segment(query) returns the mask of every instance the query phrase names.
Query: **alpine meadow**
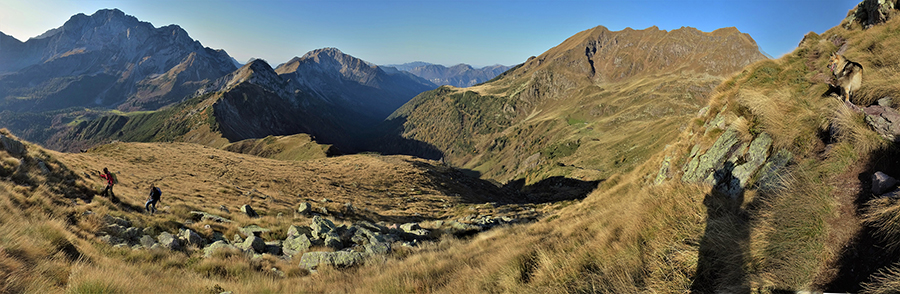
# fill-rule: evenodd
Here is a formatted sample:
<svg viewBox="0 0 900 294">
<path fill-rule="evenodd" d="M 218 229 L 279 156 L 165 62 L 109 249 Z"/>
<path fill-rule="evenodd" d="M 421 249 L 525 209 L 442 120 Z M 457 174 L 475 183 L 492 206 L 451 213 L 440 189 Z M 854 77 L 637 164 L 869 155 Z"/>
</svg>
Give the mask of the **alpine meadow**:
<svg viewBox="0 0 900 294">
<path fill-rule="evenodd" d="M 0 293 L 828 293 L 900 293 L 900 72 L 900 2 L 892 0 L 866 0 L 850 8 L 845 18 L 830 19 L 829 30 L 798 35 L 795 49 L 775 59 L 762 51 L 754 37 L 739 27 L 612 29 L 599 22 L 516 64 L 479 66 L 460 64 L 450 66 L 414 60 L 378 65 L 331 47 L 315 49 L 278 63 L 254 58 L 242 64 L 224 50 L 205 47 L 178 24 L 158 27 L 115 8 L 73 15 L 63 25 L 24 41 L 0 32 L 0 210 Z M 284 27 L 298 35 L 326 35 L 306 28 Z M 153 211 L 151 186 L 162 191 Z M 449 43 L 459 35 L 433 33 Z"/>
</svg>

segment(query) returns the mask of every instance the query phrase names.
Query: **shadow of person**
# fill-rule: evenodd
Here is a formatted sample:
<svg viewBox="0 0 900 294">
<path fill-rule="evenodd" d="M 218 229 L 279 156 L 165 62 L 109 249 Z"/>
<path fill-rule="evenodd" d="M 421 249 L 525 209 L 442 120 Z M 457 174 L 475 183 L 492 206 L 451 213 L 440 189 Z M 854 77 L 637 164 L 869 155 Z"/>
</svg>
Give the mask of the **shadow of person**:
<svg viewBox="0 0 900 294">
<path fill-rule="evenodd" d="M 750 235 L 748 214 L 741 207 L 743 201 L 744 193 L 739 181 L 733 174 L 734 164 L 727 161 L 724 166 L 714 173 L 715 185 L 705 197 L 703 202 L 707 210 L 706 227 L 699 245 L 697 268 L 691 287 L 691 293 L 750 293 L 750 287 L 746 269 L 746 261 L 748 260 Z"/>
</svg>

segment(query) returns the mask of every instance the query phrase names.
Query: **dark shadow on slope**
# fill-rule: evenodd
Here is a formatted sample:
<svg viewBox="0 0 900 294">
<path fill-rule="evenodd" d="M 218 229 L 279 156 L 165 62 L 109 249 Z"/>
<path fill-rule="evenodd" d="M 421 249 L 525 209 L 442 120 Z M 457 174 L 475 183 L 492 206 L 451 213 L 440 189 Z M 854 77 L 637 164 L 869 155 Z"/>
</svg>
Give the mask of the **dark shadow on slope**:
<svg viewBox="0 0 900 294">
<path fill-rule="evenodd" d="M 405 117 L 399 117 L 386 120 L 374 128 L 359 140 L 367 143 L 360 144 L 362 152 L 376 152 L 385 155 L 407 155 L 434 160 L 439 160 L 444 157 L 444 153 L 435 146 L 429 143 L 406 138 L 402 136 L 406 119 Z"/>
<path fill-rule="evenodd" d="M 883 238 L 876 236 L 876 228 L 869 225 L 864 225 L 840 254 L 837 264 L 838 272 L 834 279 L 825 285 L 825 292 L 846 292 L 855 293 L 863 290 L 862 283 L 869 282 L 872 275 L 878 271 L 900 261 L 900 252 L 893 252 L 887 249 L 885 239 L 891 239 L 899 236 L 890 236 Z M 895 178 L 900 176 L 900 151 L 895 146 L 873 152 L 870 156 L 864 172 L 858 175 L 859 182 L 858 193 L 854 202 L 857 215 L 861 218 L 865 211 L 867 202 L 877 197 L 871 190 L 872 184 L 872 176 L 875 172 L 880 171 Z"/>
<path fill-rule="evenodd" d="M 481 179 L 478 171 L 450 167 L 441 165 L 437 166 L 427 163 L 415 161 L 409 161 L 412 165 L 428 170 L 435 182 L 433 188 L 449 195 L 459 194 L 467 203 L 484 203 L 493 202 L 498 205 L 515 204 L 532 204 L 584 199 L 603 181 L 586 181 L 558 176 L 551 177 L 529 185 L 525 185 L 525 179 L 511 181 L 501 186 L 493 182 Z"/>
<path fill-rule="evenodd" d="M 707 209 L 706 228 L 700 242 L 697 269 L 691 287 L 691 293 L 750 293 L 750 287 L 745 266 L 749 253 L 750 229 L 748 214 L 741 207 L 744 195 L 743 189 L 729 189 L 737 179 L 731 174 L 735 166 L 730 162 L 726 162 L 725 166 L 715 173 L 716 186 L 705 197 L 703 202 Z"/>
</svg>

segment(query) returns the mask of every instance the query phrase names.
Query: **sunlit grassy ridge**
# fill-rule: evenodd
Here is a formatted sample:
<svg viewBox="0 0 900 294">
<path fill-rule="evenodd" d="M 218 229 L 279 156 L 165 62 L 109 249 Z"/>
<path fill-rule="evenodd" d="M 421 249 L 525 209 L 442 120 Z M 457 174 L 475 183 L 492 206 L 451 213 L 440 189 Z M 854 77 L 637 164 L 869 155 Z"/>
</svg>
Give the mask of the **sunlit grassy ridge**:
<svg viewBox="0 0 900 294">
<path fill-rule="evenodd" d="M 523 179 L 530 184 L 555 175 L 588 180 L 604 179 L 614 174 L 634 169 L 675 139 L 685 122 L 705 105 L 715 87 L 727 76 L 753 61 L 764 59 L 752 39 L 733 28 L 722 29 L 707 33 L 689 27 L 667 32 L 654 27 L 643 30 L 610 31 L 600 26 L 576 34 L 559 45 L 488 82 L 468 88 L 443 87 L 421 94 L 396 111 L 389 119 L 400 136 L 434 145 L 450 164 L 480 172 L 483 177 L 502 182 Z"/>
</svg>

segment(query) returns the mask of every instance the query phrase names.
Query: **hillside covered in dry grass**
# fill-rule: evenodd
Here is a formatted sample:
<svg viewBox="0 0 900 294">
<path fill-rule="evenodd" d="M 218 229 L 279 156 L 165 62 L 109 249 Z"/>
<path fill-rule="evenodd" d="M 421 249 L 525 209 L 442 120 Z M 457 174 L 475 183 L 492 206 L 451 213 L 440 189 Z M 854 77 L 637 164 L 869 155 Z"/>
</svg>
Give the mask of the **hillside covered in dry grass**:
<svg viewBox="0 0 900 294">
<path fill-rule="evenodd" d="M 433 125 L 409 134 L 445 138 L 434 146 L 478 151 L 451 156 L 490 179 L 519 179 L 501 187 L 435 161 L 405 156 L 353 155 L 296 162 L 267 159 L 186 143 L 113 143 L 76 154 L 57 153 L 28 143 L 23 153 L 4 144 L 0 156 L 0 206 L 0 258 L 0 293 L 129 293 L 133 292 L 336 293 L 686 293 L 779 293 L 803 291 L 893 293 L 900 291 L 897 214 L 900 204 L 892 194 L 871 191 L 875 172 L 900 177 L 900 154 L 894 141 L 871 127 L 876 118 L 867 107 L 897 110 L 900 33 L 900 17 L 865 27 L 849 20 L 821 34 L 808 34 L 795 51 L 778 59 L 756 61 L 716 85 L 708 99 L 692 98 L 699 108 L 665 118 L 673 134 L 652 136 L 635 127 L 626 131 L 603 130 L 625 146 L 581 142 L 574 147 L 555 136 L 533 146 L 557 146 L 538 156 L 556 155 L 555 161 L 537 160 L 533 168 L 549 170 L 511 176 L 499 171 L 519 171 L 499 159 L 482 160 L 493 145 L 498 155 L 518 147 L 523 141 L 490 140 L 458 144 Z M 290 225 L 307 226 L 310 217 L 295 212 L 302 201 L 336 213 L 323 213 L 343 226 L 360 220 L 391 224 L 459 219 L 472 215 L 498 215 L 530 219 L 465 236 L 446 235 L 412 246 L 396 245 L 389 254 L 370 256 L 357 266 L 302 269 L 294 259 L 225 250 L 207 256 L 195 246 L 184 250 L 126 248 L 105 243 L 99 236 L 109 217 L 127 218 L 132 224 L 172 233 L 187 228 L 209 238 L 217 232 L 230 236 L 251 224 L 273 229 L 265 237 L 290 235 Z M 463 119 L 486 133 L 471 132 L 473 141 L 492 134 L 510 135 L 509 128 L 525 135 L 561 130 L 546 120 L 532 127 L 517 123 L 514 127 L 475 118 L 497 114 L 479 112 L 476 103 L 504 110 L 503 95 L 487 96 L 491 83 L 466 90 L 442 87 L 416 103 L 433 99 L 465 105 Z M 830 83 L 829 56 L 844 47 L 843 55 L 866 68 L 862 87 L 852 98 L 854 105 L 842 103 Z M 106 166 L 121 176 L 115 200 L 96 195 L 103 186 L 94 171 Z M 149 183 L 157 183 L 165 190 L 160 214 L 140 213 Z M 621 93 L 638 93 L 670 84 L 641 79 L 604 84 Z M 191 209 L 220 214 L 232 220 L 233 224 L 188 221 Z M 611 160 L 602 171 L 578 171 L 575 158 Z M 237 211 L 245 203 L 257 208 L 261 216 L 255 219 Z M 566 193 L 573 195 L 549 202 L 528 203 Z M 587 194 L 566 190 L 577 185 L 589 186 Z M 604 181 L 563 181 L 557 175 Z M 524 113 L 534 119 L 545 114 L 537 110 Z M 635 157 L 637 146 L 654 145 Z M 345 213 L 345 203 L 351 203 L 356 213 Z M 528 161 L 529 150 L 514 157 Z M 677 83 L 671 76 L 653 80 Z M 573 133 L 550 132 L 568 139 Z M 609 157 L 619 149 L 625 158 Z M 568 156 L 594 152 L 601 155 Z M 581 125 L 577 132 L 592 131 Z M 555 77 L 553 69 L 542 74 Z"/>
</svg>

